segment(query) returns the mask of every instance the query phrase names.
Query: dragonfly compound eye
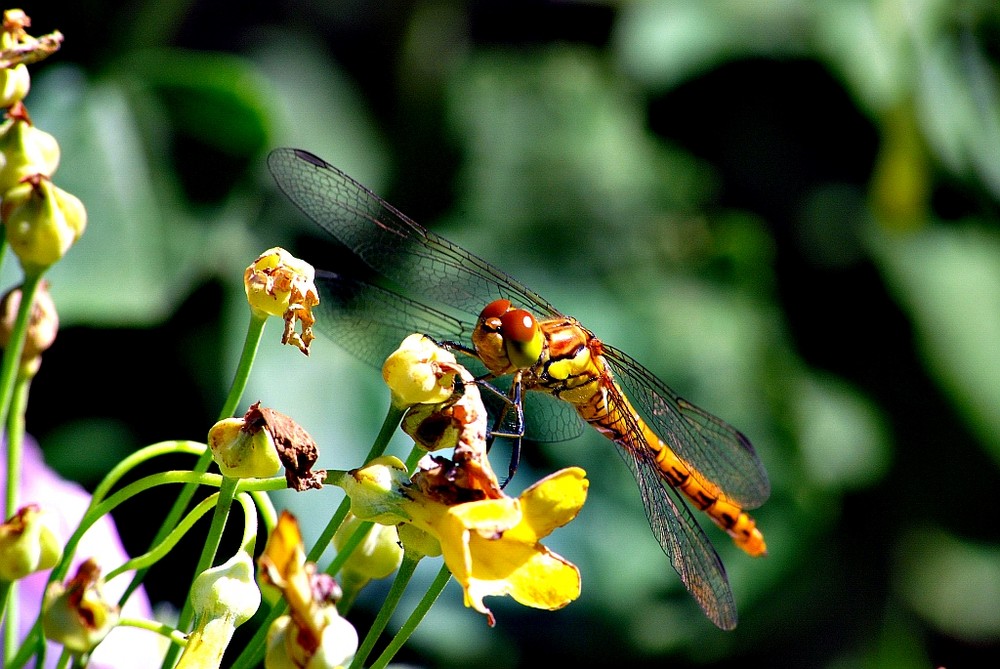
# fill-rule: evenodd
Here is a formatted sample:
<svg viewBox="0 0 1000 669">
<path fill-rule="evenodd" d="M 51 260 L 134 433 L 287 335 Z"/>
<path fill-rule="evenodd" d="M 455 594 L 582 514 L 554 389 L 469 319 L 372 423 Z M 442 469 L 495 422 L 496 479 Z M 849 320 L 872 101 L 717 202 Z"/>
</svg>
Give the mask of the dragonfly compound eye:
<svg viewBox="0 0 1000 669">
<path fill-rule="evenodd" d="M 478 320 L 482 323 L 487 322 L 492 319 L 500 319 L 506 312 L 510 311 L 512 306 L 509 300 L 503 299 L 498 299 L 488 304 L 481 312 Z"/>
<path fill-rule="evenodd" d="M 536 320 L 528 311 L 521 309 L 512 309 L 503 314 L 500 318 L 501 323 L 500 332 L 505 344 L 509 359 L 514 366 L 520 369 L 531 367 L 537 363 L 542 354 L 544 337 Z"/>
</svg>

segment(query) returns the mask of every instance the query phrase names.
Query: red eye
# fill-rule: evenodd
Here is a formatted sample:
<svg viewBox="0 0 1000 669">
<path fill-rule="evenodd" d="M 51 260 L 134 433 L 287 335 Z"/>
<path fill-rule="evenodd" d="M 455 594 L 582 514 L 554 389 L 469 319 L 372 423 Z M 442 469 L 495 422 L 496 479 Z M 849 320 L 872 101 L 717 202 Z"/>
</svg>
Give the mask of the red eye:
<svg viewBox="0 0 1000 669">
<path fill-rule="evenodd" d="M 514 342 L 523 343 L 528 343 L 533 340 L 537 331 L 537 325 L 535 319 L 528 311 L 521 309 L 512 309 L 504 313 L 501 317 L 501 326 L 500 330 L 504 339 Z"/>
<path fill-rule="evenodd" d="M 485 321 L 494 318 L 498 318 L 510 310 L 511 304 L 509 300 L 502 299 L 498 299 L 487 305 L 482 311 L 480 315 L 480 320 Z"/>
</svg>

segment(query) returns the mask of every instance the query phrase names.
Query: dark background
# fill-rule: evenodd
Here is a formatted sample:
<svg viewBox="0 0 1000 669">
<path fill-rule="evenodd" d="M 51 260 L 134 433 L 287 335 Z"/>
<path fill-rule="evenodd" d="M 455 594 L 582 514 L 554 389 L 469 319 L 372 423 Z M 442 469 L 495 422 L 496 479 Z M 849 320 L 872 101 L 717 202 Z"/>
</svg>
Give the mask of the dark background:
<svg viewBox="0 0 1000 669">
<path fill-rule="evenodd" d="M 1000 657 L 1000 539 L 994 513 L 1000 455 L 1000 92 L 997 67 L 1000 15 L 994 2 L 751 3 L 693 0 L 650 2 L 302 2 L 49 2 L 24 5 L 38 35 L 58 28 L 67 36 L 63 51 L 35 68 L 27 104 L 37 125 L 58 137 L 64 157 L 55 182 L 82 198 L 91 216 L 87 234 L 50 276 L 64 327 L 33 385 L 28 424 L 56 468 L 92 487 L 122 454 L 165 438 L 203 439 L 225 396 L 247 318 L 241 271 L 260 251 L 280 243 L 327 270 L 351 265 L 281 199 L 263 168 L 267 150 L 284 145 L 304 147 L 346 170 L 418 221 L 496 263 L 650 367 L 682 395 L 726 418 L 751 437 L 772 477 L 773 497 L 756 513 L 771 555 L 754 562 L 707 528 L 728 568 L 742 619 L 735 633 L 722 633 L 701 618 L 650 534 L 626 470 L 598 436 L 528 449 L 520 487 L 563 465 L 586 467 L 593 491 L 581 519 L 551 536 L 549 545 L 581 567 L 585 595 L 562 612 L 538 612 L 495 600 L 492 630 L 449 588 L 399 659 L 425 666 L 529 667 L 554 663 L 701 666 L 887 667 L 980 666 Z M 278 327 L 270 325 L 248 395 L 296 418 L 318 439 L 326 467 L 358 467 L 388 401 L 377 375 L 320 339 L 310 360 L 277 345 Z M 177 605 L 200 544 L 192 537 L 149 577 L 150 597 Z M 143 552 L 155 528 L 149 517 L 171 500 L 151 500 L 116 517 L 129 550 Z M 306 500 L 281 497 L 313 528 L 340 497 L 327 489 Z M 374 585 L 350 617 L 363 634 L 385 591 Z"/>
</svg>

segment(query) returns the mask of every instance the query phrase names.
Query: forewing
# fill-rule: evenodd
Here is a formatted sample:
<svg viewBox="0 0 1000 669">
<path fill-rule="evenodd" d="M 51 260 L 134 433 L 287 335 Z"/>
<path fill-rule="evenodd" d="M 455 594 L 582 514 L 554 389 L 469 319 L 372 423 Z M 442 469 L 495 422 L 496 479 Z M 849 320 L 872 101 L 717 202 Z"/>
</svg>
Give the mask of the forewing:
<svg viewBox="0 0 1000 669">
<path fill-rule="evenodd" d="M 447 341 L 468 341 L 474 324 L 374 284 L 331 272 L 317 271 L 316 283 L 320 296 L 320 303 L 314 311 L 316 316 L 315 328 L 326 335 L 339 346 L 361 360 L 380 369 L 388 355 L 398 348 L 404 338 L 413 333 L 424 333 L 439 343 Z M 486 371 L 478 361 L 470 357 L 463 357 L 460 361 L 476 375 Z"/>
<path fill-rule="evenodd" d="M 604 356 L 618 383 L 646 422 L 672 450 L 680 458 L 694 470 L 695 475 L 716 485 L 729 500 L 749 509 L 759 507 L 769 496 L 770 486 L 766 471 L 750 442 L 742 433 L 716 417 L 683 399 L 642 365 L 620 350 L 604 344 Z"/>
<path fill-rule="evenodd" d="M 316 317 L 315 328 L 357 358 L 379 369 L 385 360 L 400 344 L 405 337 L 415 332 L 425 334 L 440 344 L 454 342 L 468 345 L 475 323 L 470 316 L 455 316 L 369 282 L 318 269 L 316 282 L 320 295 L 320 305 L 314 310 Z M 575 438 L 583 432 L 583 423 L 571 405 L 544 393 L 530 392 L 523 397 L 525 418 L 524 437 L 536 441 L 560 441 Z M 456 358 L 477 378 L 488 372 L 477 358 L 459 353 Z M 496 393 L 482 392 L 483 398 L 491 415 L 498 416 L 505 403 Z M 516 412 L 511 411 L 497 430 L 512 432 L 519 428 L 516 422 Z M 507 394 L 510 384 L 510 376 L 491 381 L 499 393 Z"/>
<path fill-rule="evenodd" d="M 371 267 L 418 299 L 436 301 L 474 315 L 493 300 L 503 298 L 543 316 L 560 315 L 549 303 L 494 266 L 435 233 L 428 231 L 355 180 L 311 153 L 297 149 L 283 148 L 274 150 L 268 157 L 268 166 L 279 187 L 303 213 L 356 254 Z"/>
</svg>

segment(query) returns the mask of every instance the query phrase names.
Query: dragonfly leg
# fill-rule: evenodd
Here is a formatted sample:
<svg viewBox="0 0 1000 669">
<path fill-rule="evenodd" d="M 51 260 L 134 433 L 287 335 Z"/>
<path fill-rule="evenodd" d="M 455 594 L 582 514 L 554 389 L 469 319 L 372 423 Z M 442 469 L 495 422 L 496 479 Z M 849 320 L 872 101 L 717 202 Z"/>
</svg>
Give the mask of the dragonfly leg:
<svg viewBox="0 0 1000 669">
<path fill-rule="evenodd" d="M 522 386 L 520 374 L 516 374 L 509 392 L 504 392 L 488 382 L 488 376 L 477 380 L 480 386 L 501 400 L 503 408 L 499 412 L 494 421 L 493 427 L 487 437 L 487 452 L 491 449 L 494 440 L 499 437 L 512 440 L 512 447 L 507 477 L 501 484 L 501 488 L 505 487 L 515 473 L 519 463 L 521 443 L 525 428 L 522 397 Z M 504 429 L 511 411 L 515 413 L 513 429 Z"/>
</svg>

